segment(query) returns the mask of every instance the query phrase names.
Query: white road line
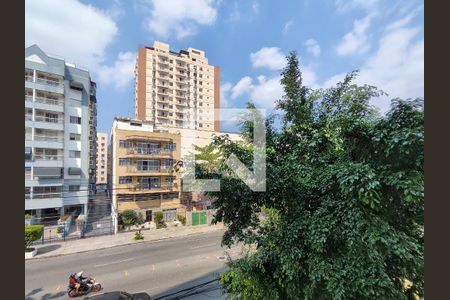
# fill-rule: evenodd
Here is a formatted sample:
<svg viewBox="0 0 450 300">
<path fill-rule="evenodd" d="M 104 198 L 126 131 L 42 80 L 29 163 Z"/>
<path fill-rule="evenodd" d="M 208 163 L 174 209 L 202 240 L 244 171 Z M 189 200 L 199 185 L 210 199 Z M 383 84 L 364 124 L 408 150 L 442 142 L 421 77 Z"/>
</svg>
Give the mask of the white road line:
<svg viewBox="0 0 450 300">
<path fill-rule="evenodd" d="M 208 244 L 198 246 L 188 248 L 190 249 L 197 249 L 205 247 L 213 246 L 217 245 L 220 246 L 220 244 L 216 243 L 212 243 Z"/>
<path fill-rule="evenodd" d="M 112 265 L 112 264 L 116 264 L 128 261 L 134 260 L 134 258 L 127 258 L 129 259 L 119 260 L 121 261 L 116 261 L 108 263 L 96 265 L 94 265 L 94 268 L 105 266 Z"/>
</svg>

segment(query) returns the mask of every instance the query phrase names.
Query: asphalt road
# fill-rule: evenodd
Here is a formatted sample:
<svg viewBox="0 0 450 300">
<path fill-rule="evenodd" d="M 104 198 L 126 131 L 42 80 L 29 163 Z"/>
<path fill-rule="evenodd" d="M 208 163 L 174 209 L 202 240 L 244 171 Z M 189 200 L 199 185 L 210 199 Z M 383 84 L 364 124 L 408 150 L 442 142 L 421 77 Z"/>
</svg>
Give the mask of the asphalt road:
<svg viewBox="0 0 450 300">
<path fill-rule="evenodd" d="M 65 299 L 69 273 L 83 270 L 85 275 L 91 275 L 104 286 L 103 292 L 118 290 L 130 292 L 146 292 L 152 296 L 163 293 L 205 278 L 212 279 L 211 274 L 223 270 L 225 259 L 225 250 L 234 256 L 240 251 L 237 247 L 230 249 L 221 248 L 220 242 L 223 231 L 214 232 L 194 235 L 166 240 L 128 245 L 76 254 L 47 258 L 29 260 L 25 261 L 25 299 Z"/>
</svg>

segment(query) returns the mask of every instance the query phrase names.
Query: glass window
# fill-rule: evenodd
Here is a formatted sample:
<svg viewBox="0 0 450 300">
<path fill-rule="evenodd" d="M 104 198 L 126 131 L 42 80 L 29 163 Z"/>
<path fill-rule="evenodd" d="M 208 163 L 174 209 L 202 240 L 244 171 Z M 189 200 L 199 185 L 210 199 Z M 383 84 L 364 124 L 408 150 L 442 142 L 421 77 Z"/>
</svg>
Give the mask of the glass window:
<svg viewBox="0 0 450 300">
<path fill-rule="evenodd" d="M 122 148 L 130 148 L 132 147 L 132 143 L 129 141 L 124 140 L 120 140 L 119 143 L 119 147 Z"/>
<path fill-rule="evenodd" d="M 153 170 L 154 171 L 159 170 L 160 165 L 160 161 L 156 159 L 149 159 L 147 160 L 137 160 L 137 169 L 140 171 L 149 171 Z"/>
<path fill-rule="evenodd" d="M 32 158 L 32 148 L 30 147 L 25 147 L 25 160 L 31 160 Z"/>
<path fill-rule="evenodd" d="M 80 141 L 81 139 L 81 135 L 79 134 L 74 133 L 70 133 L 70 137 L 69 137 L 71 141 Z"/>
<path fill-rule="evenodd" d="M 122 166 L 126 166 L 131 165 L 131 159 L 129 158 L 119 158 L 119 165 Z"/>
<path fill-rule="evenodd" d="M 80 158 L 81 152 L 82 151 L 76 151 L 73 150 L 69 151 L 69 157 L 72 158 Z"/>
<path fill-rule="evenodd" d="M 173 183 L 175 182 L 176 178 L 175 176 L 167 176 L 165 179 L 166 183 L 174 184 Z"/>
<path fill-rule="evenodd" d="M 130 184 L 132 181 L 131 176 L 119 176 L 119 184 Z"/>
<path fill-rule="evenodd" d="M 70 117 L 70 123 L 75 124 L 81 124 L 81 117 L 71 116 Z"/>
<path fill-rule="evenodd" d="M 176 150 L 176 144 L 174 143 L 166 143 L 164 147 L 165 150 L 169 150 L 172 151 Z"/>
<path fill-rule="evenodd" d="M 72 192 L 80 191 L 80 185 L 69 185 L 69 191 Z"/>
</svg>

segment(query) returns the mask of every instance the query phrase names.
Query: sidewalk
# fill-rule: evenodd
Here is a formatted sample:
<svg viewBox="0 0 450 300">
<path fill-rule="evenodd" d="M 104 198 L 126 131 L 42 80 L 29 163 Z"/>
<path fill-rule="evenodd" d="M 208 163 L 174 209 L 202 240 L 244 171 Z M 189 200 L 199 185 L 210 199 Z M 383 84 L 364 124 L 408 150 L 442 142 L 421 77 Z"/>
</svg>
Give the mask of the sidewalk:
<svg viewBox="0 0 450 300">
<path fill-rule="evenodd" d="M 144 240 L 135 241 L 133 238 L 135 236 L 135 232 L 131 232 L 119 233 L 115 235 L 100 236 L 74 240 L 63 242 L 38 245 L 36 247 L 38 251 L 36 256 L 29 259 L 36 259 L 71 254 L 88 251 L 103 249 L 117 246 L 147 242 L 186 236 L 194 234 L 224 230 L 225 228 L 222 223 L 215 225 L 208 225 L 188 226 L 174 227 L 159 229 L 142 230 L 141 232 L 144 236 Z"/>
</svg>

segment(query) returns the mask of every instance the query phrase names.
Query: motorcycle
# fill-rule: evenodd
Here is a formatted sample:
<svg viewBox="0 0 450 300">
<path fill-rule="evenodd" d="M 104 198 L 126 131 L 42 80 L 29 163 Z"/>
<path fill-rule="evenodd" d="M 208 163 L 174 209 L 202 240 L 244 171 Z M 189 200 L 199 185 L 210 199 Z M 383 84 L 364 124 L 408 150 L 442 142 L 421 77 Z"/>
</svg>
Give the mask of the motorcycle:
<svg viewBox="0 0 450 300">
<path fill-rule="evenodd" d="M 88 277 L 80 283 L 80 287 L 77 293 L 75 286 L 75 285 L 72 284 L 70 280 L 69 281 L 69 285 L 67 289 L 67 293 L 70 298 L 79 296 L 86 295 L 92 292 L 97 292 L 101 290 L 102 290 L 102 285 L 93 278 L 92 277 Z"/>
</svg>

